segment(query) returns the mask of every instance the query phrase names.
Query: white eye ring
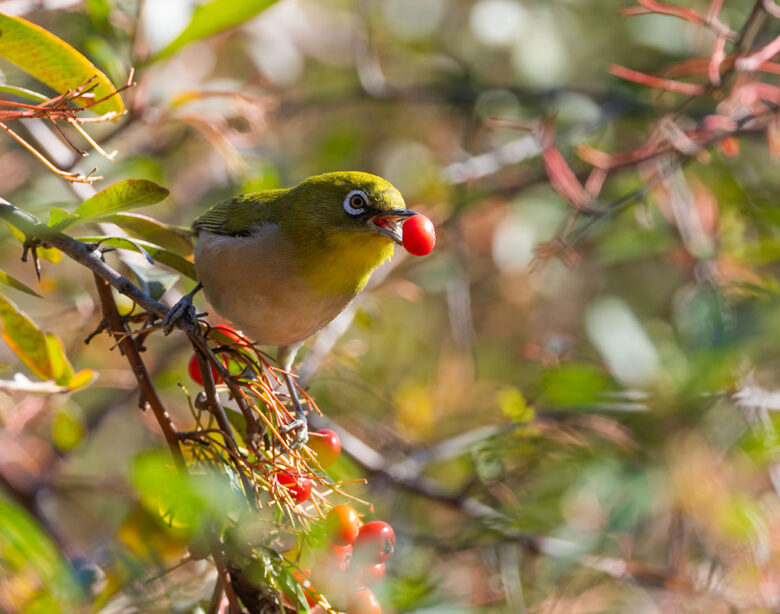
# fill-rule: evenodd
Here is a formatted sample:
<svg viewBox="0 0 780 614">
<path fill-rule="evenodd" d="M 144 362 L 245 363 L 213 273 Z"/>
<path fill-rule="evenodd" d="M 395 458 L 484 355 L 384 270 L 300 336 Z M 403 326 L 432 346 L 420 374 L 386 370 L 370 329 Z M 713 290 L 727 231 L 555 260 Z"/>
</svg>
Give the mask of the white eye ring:
<svg viewBox="0 0 780 614">
<path fill-rule="evenodd" d="M 369 200 L 366 194 L 360 190 L 353 190 L 348 193 L 343 202 L 343 208 L 348 214 L 353 216 L 361 214 L 365 211 L 369 203 Z"/>
</svg>

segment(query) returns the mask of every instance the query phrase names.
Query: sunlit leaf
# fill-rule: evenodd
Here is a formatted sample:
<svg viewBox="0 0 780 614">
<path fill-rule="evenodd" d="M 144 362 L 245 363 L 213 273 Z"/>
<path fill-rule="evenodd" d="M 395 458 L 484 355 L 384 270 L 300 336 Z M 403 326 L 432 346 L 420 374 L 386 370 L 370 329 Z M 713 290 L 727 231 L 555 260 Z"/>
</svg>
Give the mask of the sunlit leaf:
<svg viewBox="0 0 780 614">
<path fill-rule="evenodd" d="M 60 339 L 54 335 L 50 334 L 45 334 L 51 368 L 51 376 L 58 385 L 68 385 L 73 377 L 74 373 L 73 369 L 67 357 L 62 343 Z"/>
<path fill-rule="evenodd" d="M 195 10 L 190 22 L 180 34 L 171 43 L 155 56 L 154 61 L 173 55 L 176 51 L 193 42 L 207 37 L 239 24 L 253 17 L 275 2 L 275 0 L 212 0 L 198 6 Z"/>
<path fill-rule="evenodd" d="M 131 250 L 141 253 L 141 248 L 156 261 L 166 265 L 192 279 L 196 279 L 196 275 L 194 265 L 189 261 L 174 253 L 146 241 L 129 239 L 122 237 L 115 237 L 93 236 L 91 237 L 81 237 L 80 240 L 85 242 L 96 243 L 100 242 L 101 246 L 108 246 Z"/>
<path fill-rule="evenodd" d="M 64 209 L 57 207 L 51 207 L 49 211 L 49 216 L 48 225 L 51 227 L 55 227 L 60 226 L 61 229 L 68 226 L 71 224 L 76 222 L 80 219 L 79 216 Z"/>
<path fill-rule="evenodd" d="M 171 226 L 150 217 L 133 213 L 119 213 L 108 218 L 107 221 L 114 223 L 133 235 L 157 245 L 186 258 L 193 254 L 192 234 L 188 229 Z"/>
<path fill-rule="evenodd" d="M 20 360 L 24 364 L 41 379 L 45 380 L 53 378 L 53 369 L 50 359 L 48 343 L 46 337 L 25 313 L 20 311 L 14 303 L 0 294 L 0 319 L 3 325 L 2 337 Z"/>
<path fill-rule="evenodd" d="M 39 246 L 37 249 L 37 253 L 39 257 L 56 264 L 62 260 L 62 253 L 58 249 L 49 247 L 49 248 Z M 8 220 L 4 220 L 12 235 L 18 240 L 20 244 L 24 244 L 25 240 L 25 236 L 23 232 L 6 221 Z M 37 218 L 32 218 L 34 219 L 38 222 Z"/>
<path fill-rule="evenodd" d="M 85 57 L 69 44 L 39 26 L 19 17 L 0 14 L 0 56 L 6 59 L 60 93 L 77 88 L 92 79 L 94 99 L 100 100 L 109 96 L 116 90 L 107 77 Z M 121 99 L 117 94 L 92 106 L 91 110 L 98 114 L 113 112 L 121 113 L 125 110 Z M 81 98 L 82 105 L 90 100 Z"/>
<path fill-rule="evenodd" d="M 125 210 L 154 204 L 165 199 L 169 193 L 167 189 L 153 182 L 146 180 L 125 180 L 114 184 L 97 193 L 79 205 L 72 215 L 77 217 L 65 217 L 62 213 L 58 213 L 54 216 L 63 216 L 61 220 L 52 226 L 56 230 L 61 231 L 72 226 L 77 223 L 99 220 Z"/>
<path fill-rule="evenodd" d="M 36 292 L 27 285 L 8 274 L 0 270 L 0 283 L 4 284 L 31 295 L 39 297 L 42 296 Z"/>
<path fill-rule="evenodd" d="M 82 369 L 74 374 L 67 385 L 72 391 L 84 387 L 96 379 L 97 373 L 91 369 Z"/>
</svg>

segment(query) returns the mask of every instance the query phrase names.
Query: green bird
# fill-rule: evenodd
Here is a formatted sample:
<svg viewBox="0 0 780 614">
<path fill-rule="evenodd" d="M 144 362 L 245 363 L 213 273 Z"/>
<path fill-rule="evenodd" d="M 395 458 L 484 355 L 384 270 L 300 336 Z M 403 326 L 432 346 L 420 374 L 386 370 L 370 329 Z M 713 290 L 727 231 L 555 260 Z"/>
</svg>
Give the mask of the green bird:
<svg viewBox="0 0 780 614">
<path fill-rule="evenodd" d="M 277 362 L 284 371 L 289 372 L 297 351 L 305 340 L 334 319 L 366 285 L 373 271 L 393 254 L 394 244 L 402 244 L 401 228 L 404 221 L 416 213 L 407 208 L 399 191 L 386 180 L 366 172 L 333 172 L 310 177 L 294 187 L 244 194 L 213 206 L 192 224 L 197 237 L 194 262 L 199 281 L 210 303 L 219 314 L 232 322 L 258 344 L 278 346 Z M 308 440 L 307 421 L 290 376 L 286 382 L 295 410 L 295 419 L 283 428 L 284 432 L 295 431 L 292 445 L 301 446 Z"/>
</svg>

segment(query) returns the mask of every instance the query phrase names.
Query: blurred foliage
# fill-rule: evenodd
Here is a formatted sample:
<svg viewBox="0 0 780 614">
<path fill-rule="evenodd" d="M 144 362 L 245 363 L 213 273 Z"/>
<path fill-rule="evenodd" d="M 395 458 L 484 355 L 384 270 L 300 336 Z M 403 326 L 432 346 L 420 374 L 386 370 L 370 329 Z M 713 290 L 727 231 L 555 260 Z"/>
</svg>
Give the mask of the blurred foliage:
<svg viewBox="0 0 780 614">
<path fill-rule="evenodd" d="M 214 202 L 239 192 L 291 185 L 312 174 L 345 169 L 373 171 L 399 187 L 409 206 L 437 223 L 438 246 L 427 259 L 396 255 L 391 273 L 361 296 L 351 325 L 318 364 L 320 338 L 309 343 L 302 362 L 318 367 L 308 389 L 326 416 L 379 454 L 379 466 L 358 455 L 342 455 L 328 474 L 354 496 L 372 502 L 360 512 L 392 523 L 399 543 L 376 594 L 389 612 L 772 612 L 780 607 L 780 509 L 777 452 L 780 221 L 777 151 L 765 130 L 745 130 L 735 137 L 737 152 L 716 143 L 676 167 L 665 186 L 646 186 L 655 161 L 610 174 L 598 198 L 608 205 L 639 189 L 639 196 L 599 216 L 573 247 L 575 259 L 534 259 L 538 247 L 570 230 L 572 206 L 549 185 L 537 137 L 525 129 L 539 118 L 555 118 L 555 144 L 580 180 L 586 177 L 576 145 L 617 153 L 641 146 L 670 113 L 685 131 L 717 111 L 717 100 L 663 93 L 611 76 L 611 63 L 657 75 L 669 64 L 711 56 L 715 37 L 709 29 L 668 15 L 620 16 L 623 0 L 375 0 L 367 1 L 88 0 L 47 3 L 5 0 L 0 13 L 20 15 L 70 44 L 99 68 L 100 82 L 125 83 L 133 66 L 137 85 L 122 93 L 126 116 L 85 127 L 101 147 L 118 151 L 115 162 L 77 152 L 42 119 L 17 120 L 11 127 L 61 169 L 86 175 L 96 166 L 104 179 L 94 184 L 66 183 L 4 132 L 0 132 L 0 196 L 62 230 L 83 222 L 83 236 L 122 251 L 111 261 L 148 293 L 171 303 L 192 287 L 192 246 L 182 229 Z M 14 231 L 3 225 L 0 311 L 4 341 L 0 348 L 0 612 L 206 612 L 215 580 L 203 527 L 217 527 L 236 560 L 245 560 L 243 580 L 281 590 L 305 612 L 299 573 L 315 563 L 322 527 L 313 521 L 307 544 L 278 531 L 282 518 L 269 507 L 253 517 L 237 512 L 238 476 L 195 455 L 189 479 L 176 473 L 150 412 L 139 412 L 135 379 L 107 334 L 85 341 L 102 320 L 90 273 L 55 250 L 40 249 L 40 282 Z M 180 337 L 146 338 L 144 358 L 163 401 L 180 429 L 195 428 L 194 385 L 185 375 L 192 348 Z M 0 97 L 30 103 L 21 89 L 53 96 L 81 84 L 28 73 L 1 46 Z M 752 22 L 753 52 L 780 36 L 780 23 L 754 2 L 726 2 L 718 19 L 737 31 Z M 674 2 L 705 14 L 715 2 Z M 137 313 L 131 301 L 118 297 L 123 315 Z"/>
</svg>

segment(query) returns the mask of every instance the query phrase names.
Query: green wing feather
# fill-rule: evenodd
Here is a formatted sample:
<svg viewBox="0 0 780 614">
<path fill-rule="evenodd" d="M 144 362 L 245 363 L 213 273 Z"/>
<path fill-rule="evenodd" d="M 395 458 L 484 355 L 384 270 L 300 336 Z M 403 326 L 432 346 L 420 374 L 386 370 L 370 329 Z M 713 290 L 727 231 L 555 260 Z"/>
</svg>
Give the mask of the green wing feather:
<svg viewBox="0 0 780 614">
<path fill-rule="evenodd" d="M 287 193 L 287 188 L 240 195 L 215 205 L 194 221 L 192 227 L 197 232 L 203 231 L 232 236 L 249 236 L 257 226 L 276 221 L 273 204 L 278 202 L 279 197 Z"/>
</svg>

